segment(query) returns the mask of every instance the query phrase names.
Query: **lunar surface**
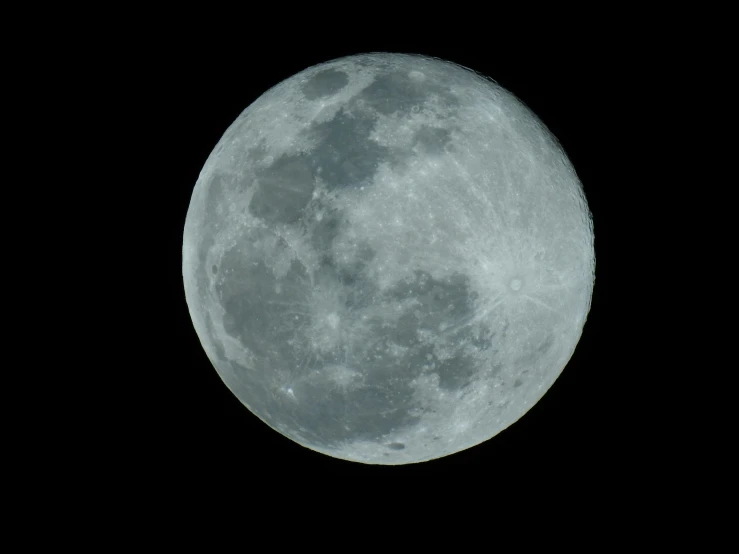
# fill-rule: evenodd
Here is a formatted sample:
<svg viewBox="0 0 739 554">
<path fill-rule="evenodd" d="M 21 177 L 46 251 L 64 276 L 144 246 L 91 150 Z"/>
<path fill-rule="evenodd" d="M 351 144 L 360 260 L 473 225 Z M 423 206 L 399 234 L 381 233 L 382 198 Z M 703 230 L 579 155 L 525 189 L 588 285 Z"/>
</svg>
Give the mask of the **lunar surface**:
<svg viewBox="0 0 739 554">
<path fill-rule="evenodd" d="M 193 192 L 184 230 L 183 277 L 187 304 L 203 349 L 226 385 L 253 414 L 279 433 L 308 448 L 337 458 L 371 464 L 407 464 L 442 457 L 487 441 L 519 419 L 545 394 L 573 355 L 589 311 L 595 267 L 591 216 L 577 175 L 557 141 L 532 112 L 504 88 L 464 67 L 420 56 L 377 53 L 347 57 L 311 67 L 272 88 L 252 104 L 230 126 L 205 163 Z"/>
</svg>

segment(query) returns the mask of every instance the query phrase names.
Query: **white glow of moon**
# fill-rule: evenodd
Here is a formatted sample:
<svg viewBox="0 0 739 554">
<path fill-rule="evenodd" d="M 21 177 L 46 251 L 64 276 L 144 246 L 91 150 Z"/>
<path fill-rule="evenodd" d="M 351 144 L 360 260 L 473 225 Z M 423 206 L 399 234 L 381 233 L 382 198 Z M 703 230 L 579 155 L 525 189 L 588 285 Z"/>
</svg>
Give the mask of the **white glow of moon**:
<svg viewBox="0 0 739 554">
<path fill-rule="evenodd" d="M 342 459 L 375 464 L 405 464 L 439 458 L 479 444 L 513 424 L 542 397 L 567 364 L 579 340 L 590 305 L 595 265 L 591 217 L 576 173 L 554 137 L 529 109 L 499 85 L 455 64 L 414 55 L 368 54 L 339 59 L 307 69 L 270 89 L 243 112 L 224 134 L 200 173 L 187 214 L 183 245 L 183 274 L 186 298 L 193 323 L 206 353 L 225 383 L 249 410 L 276 431 L 306 447 Z"/>
</svg>

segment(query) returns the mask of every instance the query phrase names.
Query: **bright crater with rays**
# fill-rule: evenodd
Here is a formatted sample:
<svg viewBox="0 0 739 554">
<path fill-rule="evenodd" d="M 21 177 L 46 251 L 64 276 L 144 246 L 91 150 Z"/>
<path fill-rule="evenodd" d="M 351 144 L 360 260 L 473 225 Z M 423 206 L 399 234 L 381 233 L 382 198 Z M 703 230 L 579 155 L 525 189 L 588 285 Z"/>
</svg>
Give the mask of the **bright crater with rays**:
<svg viewBox="0 0 739 554">
<path fill-rule="evenodd" d="M 186 299 L 195 328 L 207 355 L 224 382 L 249 410 L 278 432 L 304 446 L 337 458 L 372 464 L 403 464 L 439 458 L 481 443 L 513 424 L 541 398 L 567 364 L 578 342 L 590 306 L 595 264 L 591 218 L 577 175 L 556 140 L 532 112 L 504 89 L 467 69 L 439 60 L 409 55 L 371 54 L 343 58 L 306 69 L 269 90 L 238 116 L 210 155 L 195 185 L 184 229 L 183 271 Z"/>
</svg>

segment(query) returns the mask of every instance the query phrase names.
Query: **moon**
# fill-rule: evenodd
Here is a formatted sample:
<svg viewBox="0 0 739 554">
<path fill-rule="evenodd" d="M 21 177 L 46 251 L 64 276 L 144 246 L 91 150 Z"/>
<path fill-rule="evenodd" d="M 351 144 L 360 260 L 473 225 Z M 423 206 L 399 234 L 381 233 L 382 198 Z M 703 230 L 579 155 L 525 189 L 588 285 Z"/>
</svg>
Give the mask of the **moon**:
<svg viewBox="0 0 739 554">
<path fill-rule="evenodd" d="M 252 413 L 277 432 L 307 448 L 340 459 L 369 464 L 409 464 L 443 457 L 482 443 L 516 422 L 544 395 L 569 362 L 581 335 L 591 303 L 595 263 L 592 218 L 576 172 L 553 134 L 520 100 L 491 80 L 457 64 L 417 55 L 374 53 L 341 58 L 311 67 L 276 85 L 247 107 L 226 131 L 207 160 L 194 187 L 184 227 L 182 264 L 185 296 L 193 324 L 206 354 L 225 384 Z"/>
</svg>

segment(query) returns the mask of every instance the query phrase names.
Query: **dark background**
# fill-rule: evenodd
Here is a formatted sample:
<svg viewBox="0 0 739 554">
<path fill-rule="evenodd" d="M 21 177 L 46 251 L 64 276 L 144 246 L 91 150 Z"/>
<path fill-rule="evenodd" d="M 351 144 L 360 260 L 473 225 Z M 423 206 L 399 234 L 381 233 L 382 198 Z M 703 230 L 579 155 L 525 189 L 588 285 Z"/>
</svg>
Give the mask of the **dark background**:
<svg viewBox="0 0 739 554">
<path fill-rule="evenodd" d="M 578 490 L 614 491 L 626 483 L 650 481 L 658 472 L 644 453 L 645 435 L 658 442 L 658 424 L 652 423 L 634 378 L 653 368 L 647 358 L 637 355 L 642 347 L 635 334 L 650 318 L 648 307 L 639 322 L 625 313 L 626 292 L 640 279 L 623 267 L 634 238 L 633 222 L 643 217 L 642 208 L 625 200 L 628 190 L 639 178 L 642 152 L 637 145 L 643 104 L 650 102 L 646 55 L 611 41 L 575 36 L 568 46 L 555 41 L 513 43 L 495 38 L 474 41 L 461 35 L 448 39 L 416 32 L 367 39 L 345 36 L 335 40 L 300 38 L 278 45 L 255 38 L 213 35 L 202 41 L 194 32 L 137 43 L 134 55 L 120 55 L 127 76 L 115 85 L 135 110 L 123 111 L 127 126 L 136 127 L 128 147 L 139 178 L 145 178 L 146 194 L 139 203 L 131 241 L 141 241 L 145 248 L 132 247 L 131 256 L 143 255 L 128 276 L 147 301 L 132 301 L 126 348 L 127 367 L 121 378 L 134 392 L 127 402 L 113 455 L 123 462 L 124 472 L 140 482 L 183 486 L 257 482 L 271 486 L 318 481 L 329 491 L 341 491 L 347 484 L 377 477 L 397 483 L 418 479 L 445 485 L 472 479 L 477 485 L 499 490 L 504 487 L 552 483 Z M 492 78 L 528 105 L 558 138 L 580 177 L 595 222 L 596 280 L 592 305 L 581 340 L 571 360 L 552 388 L 523 418 L 491 440 L 460 453 L 424 463 L 401 466 L 370 466 L 335 459 L 306 449 L 267 427 L 229 392 L 206 357 L 191 322 L 185 300 L 181 274 L 182 231 L 193 187 L 207 158 L 225 130 L 248 105 L 275 84 L 312 65 L 346 55 L 375 51 L 418 53 L 453 61 Z M 640 254 L 632 250 L 630 263 Z"/>
</svg>

